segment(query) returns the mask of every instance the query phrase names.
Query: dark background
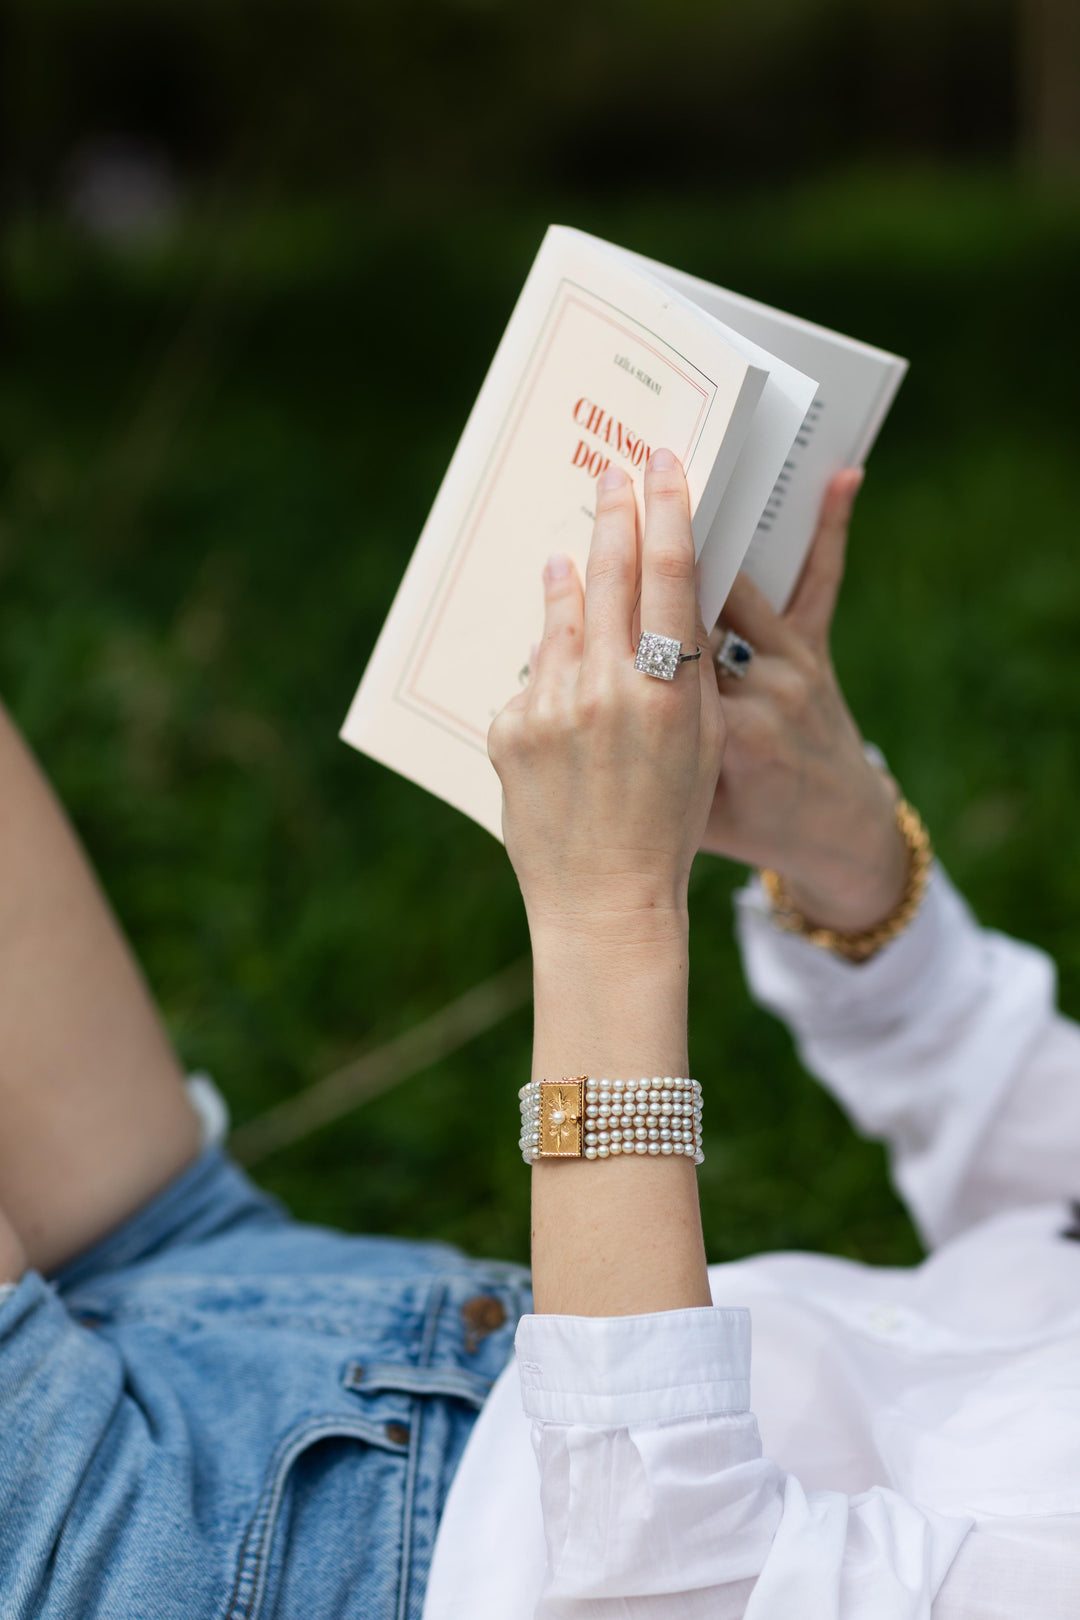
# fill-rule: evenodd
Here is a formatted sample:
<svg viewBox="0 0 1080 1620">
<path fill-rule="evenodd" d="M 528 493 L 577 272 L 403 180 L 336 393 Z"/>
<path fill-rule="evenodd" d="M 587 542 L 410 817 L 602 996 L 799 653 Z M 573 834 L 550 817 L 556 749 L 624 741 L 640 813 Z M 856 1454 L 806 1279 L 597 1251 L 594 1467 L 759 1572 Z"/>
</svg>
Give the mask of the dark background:
<svg viewBox="0 0 1080 1620">
<path fill-rule="evenodd" d="M 74 814 L 148 971 L 186 1063 L 212 1071 L 241 1124 L 424 1018 L 528 949 L 521 904 L 502 848 L 461 816 L 338 743 L 336 731 L 545 224 L 568 222 L 909 356 L 913 368 L 869 466 L 836 637 L 838 665 L 865 732 L 879 742 L 981 917 L 1054 953 L 1067 1009 L 1080 1007 L 1080 885 L 1076 841 L 1080 565 L 1076 550 L 1076 294 L 1080 279 L 1080 12 L 1065 0 L 758 0 L 754 6 L 647 0 L 533 7 L 486 1 L 147 4 L 11 0 L 0 20 L 0 685 Z M 799 1069 L 784 1031 L 748 1004 L 730 938 L 729 895 L 741 874 L 704 857 L 693 873 L 692 1055 L 709 1097 L 702 1188 L 710 1255 L 804 1245 L 896 1264 L 919 1252 L 875 1146 L 861 1142 Z M 310 1219 L 456 1240 L 493 1255 L 526 1253 L 528 1177 L 516 1156 L 516 1088 L 528 1074 L 529 1015 L 526 1007 L 392 1091 L 259 1161 L 257 1175 Z"/>
</svg>

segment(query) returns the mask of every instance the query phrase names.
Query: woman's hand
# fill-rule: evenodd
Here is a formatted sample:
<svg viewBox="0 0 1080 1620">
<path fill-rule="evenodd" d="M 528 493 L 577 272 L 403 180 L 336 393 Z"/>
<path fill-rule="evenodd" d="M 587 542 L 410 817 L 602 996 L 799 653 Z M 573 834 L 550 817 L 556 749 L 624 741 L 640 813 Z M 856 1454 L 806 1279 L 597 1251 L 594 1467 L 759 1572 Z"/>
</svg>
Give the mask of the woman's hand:
<svg viewBox="0 0 1080 1620">
<path fill-rule="evenodd" d="M 701 660 L 681 665 L 670 683 L 635 670 L 639 562 L 635 499 L 629 478 L 613 468 L 600 479 L 585 592 L 569 559 L 553 557 L 545 572 L 545 627 L 529 684 L 496 718 L 489 733 L 489 753 L 504 787 L 504 840 L 523 893 L 534 942 L 551 933 L 604 930 L 624 935 L 653 932 L 685 917 L 687 876 L 704 831 L 724 745 L 722 712 L 697 606 L 694 555 L 686 481 L 671 452 L 655 453 L 645 476 L 646 525 L 640 549 L 640 622 L 645 629 L 706 650 Z"/>
<path fill-rule="evenodd" d="M 639 557 L 635 500 L 630 482 L 619 473 L 600 483 L 585 591 L 565 558 L 545 571 L 546 620 L 530 685 L 495 718 L 488 748 L 503 784 L 505 843 L 518 877 L 529 917 L 534 963 L 534 1079 L 590 1075 L 616 1078 L 687 1075 L 688 871 L 705 829 L 725 740 L 721 706 L 709 656 L 680 665 L 670 683 L 635 670 Z M 533 1169 L 532 1274 L 537 1311 L 590 1315 L 617 1315 L 707 1305 L 710 1299 L 693 1162 L 683 1156 L 624 1155 L 596 1161 L 539 1161 Z M 646 473 L 646 523 L 640 550 L 641 618 L 644 629 L 705 648 L 696 602 L 694 553 L 685 480 L 673 456 L 657 451 Z"/>
<path fill-rule="evenodd" d="M 722 623 L 750 642 L 757 651 L 744 680 L 717 674 L 728 730 L 728 745 L 702 847 L 752 866 L 774 868 L 782 873 L 794 903 L 811 924 L 857 933 L 883 920 L 899 901 L 907 878 L 908 854 L 894 820 L 895 784 L 865 758 L 861 736 L 844 700 L 833 669 L 829 643 L 831 622 L 842 577 L 848 525 L 862 474 L 849 469 L 833 478 L 825 497 L 815 538 L 789 609 L 779 616 L 749 578 L 740 574 L 725 606 Z"/>
</svg>

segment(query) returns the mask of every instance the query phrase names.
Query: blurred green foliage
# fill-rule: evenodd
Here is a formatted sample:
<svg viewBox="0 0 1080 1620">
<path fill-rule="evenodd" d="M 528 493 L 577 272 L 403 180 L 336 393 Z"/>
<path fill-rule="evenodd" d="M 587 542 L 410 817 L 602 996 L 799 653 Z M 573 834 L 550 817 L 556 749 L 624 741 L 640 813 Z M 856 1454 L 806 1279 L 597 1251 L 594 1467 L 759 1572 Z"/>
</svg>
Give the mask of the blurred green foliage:
<svg viewBox="0 0 1080 1620">
<path fill-rule="evenodd" d="M 734 205 L 654 194 L 588 208 L 534 200 L 445 217 L 317 204 L 189 218 L 167 242 L 124 250 L 92 246 L 42 218 L 14 227 L 2 251 L 7 354 L 0 381 L 0 681 L 8 701 L 53 774 L 144 962 L 186 1063 L 213 1072 L 240 1122 L 422 1017 L 528 948 L 520 898 L 502 848 L 463 817 L 340 744 L 336 731 L 549 214 L 910 356 L 913 369 L 874 456 L 859 510 L 835 646 L 855 711 L 929 821 L 942 854 L 985 920 L 1045 945 L 1060 963 L 1066 1007 L 1080 1001 L 1080 866 L 1077 862 L 1080 576 L 1075 517 L 1075 288 L 1080 282 L 1080 207 L 988 177 L 919 178 L 869 173 Z M 748 1003 L 730 936 L 729 895 L 741 874 L 705 858 L 695 868 L 691 1053 L 709 1096 L 702 1188 L 709 1253 L 718 1259 L 770 1247 L 813 1247 L 894 1264 L 915 1257 L 917 1241 L 888 1187 L 881 1150 L 860 1140 L 799 1068 L 784 1030 Z M 454 1057 L 259 1166 L 258 1176 L 306 1217 L 354 1228 L 446 1237 L 489 1255 L 526 1254 L 528 1178 L 516 1156 L 516 1090 L 528 1071 L 529 1017 L 522 1013 Z M 460 1125 L 477 1108 L 491 1121 L 483 1146 Z"/>
<path fill-rule="evenodd" d="M 62 193 L 65 167 L 83 142 L 116 132 L 158 145 L 189 177 L 221 176 L 297 198 L 309 187 L 355 188 L 363 198 L 423 197 L 435 209 L 470 198 L 554 185 L 567 194 L 636 196 L 646 184 L 746 189 L 764 177 L 792 177 L 869 155 L 946 155 L 977 161 L 1011 155 L 1019 142 L 1021 0 L 647 0 L 392 0 L 8 0 L 0 19 L 0 189 L 25 198 Z"/>
</svg>

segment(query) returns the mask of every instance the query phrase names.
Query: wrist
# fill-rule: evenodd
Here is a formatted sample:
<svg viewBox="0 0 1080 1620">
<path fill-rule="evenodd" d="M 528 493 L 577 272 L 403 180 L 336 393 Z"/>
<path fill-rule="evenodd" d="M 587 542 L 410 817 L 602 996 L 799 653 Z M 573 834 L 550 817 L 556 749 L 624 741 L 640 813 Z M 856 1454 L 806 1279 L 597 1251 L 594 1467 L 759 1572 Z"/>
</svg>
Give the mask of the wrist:
<svg viewBox="0 0 1080 1620">
<path fill-rule="evenodd" d="M 580 1074 L 626 1078 L 650 1074 L 687 1074 L 687 991 L 689 956 L 685 933 L 673 922 L 665 936 L 605 939 L 547 934 L 534 952 L 534 1076 L 538 1078 Z"/>
<path fill-rule="evenodd" d="M 853 963 L 864 963 L 909 926 L 922 904 L 930 878 L 933 854 L 928 832 L 917 812 L 907 801 L 898 798 L 895 808 L 895 822 L 906 849 L 906 874 L 902 890 L 889 911 L 875 922 L 857 928 L 818 923 L 801 911 L 781 876 L 775 871 L 763 870 L 760 875 L 771 907 L 774 924 L 782 930 L 801 935 L 817 947 L 829 950 Z"/>
<path fill-rule="evenodd" d="M 873 869 L 859 872 L 841 868 L 832 882 L 826 878 L 818 885 L 787 882 L 786 887 L 790 902 L 812 928 L 830 929 L 843 934 L 858 934 L 876 927 L 893 913 L 904 893 L 910 868 L 910 854 L 900 835 L 890 840 L 890 850 Z"/>
<path fill-rule="evenodd" d="M 833 824 L 842 835 L 832 848 L 798 870 L 783 874 L 787 897 L 809 926 L 854 934 L 872 929 L 889 917 L 901 900 L 911 871 L 911 852 L 896 820 L 897 797 L 893 780 L 875 769 L 867 792 L 846 820 L 838 815 Z"/>
<path fill-rule="evenodd" d="M 586 911 L 545 912 L 539 915 L 529 912 L 529 924 L 534 964 L 563 963 L 568 959 L 620 961 L 629 972 L 639 963 L 644 970 L 669 957 L 684 957 L 688 949 L 689 915 L 685 902 L 662 905 L 645 902 L 636 907 L 596 908 Z"/>
</svg>

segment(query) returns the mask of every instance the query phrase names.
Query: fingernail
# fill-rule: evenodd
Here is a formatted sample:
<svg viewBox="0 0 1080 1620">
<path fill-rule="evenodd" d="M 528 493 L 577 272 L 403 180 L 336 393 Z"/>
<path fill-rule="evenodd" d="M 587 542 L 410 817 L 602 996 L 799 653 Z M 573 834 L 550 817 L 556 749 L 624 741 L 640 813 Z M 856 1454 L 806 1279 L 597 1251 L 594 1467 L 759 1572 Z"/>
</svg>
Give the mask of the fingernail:
<svg viewBox="0 0 1080 1620">
<path fill-rule="evenodd" d="M 545 570 L 545 575 L 548 580 L 553 581 L 565 578 L 571 573 L 571 560 L 566 554 L 557 553 L 549 557 Z"/>
<path fill-rule="evenodd" d="M 599 480 L 599 488 L 605 490 L 612 490 L 626 483 L 627 476 L 624 470 L 614 465 L 609 465 L 605 470 Z"/>
<path fill-rule="evenodd" d="M 852 518 L 856 501 L 862 481 L 861 473 L 858 479 L 852 481 L 842 497 L 842 503 L 839 509 L 839 516 L 844 523 L 848 523 Z"/>
<path fill-rule="evenodd" d="M 649 461 L 649 469 L 653 471 L 670 471 L 676 466 L 676 458 L 670 450 L 665 448 L 661 448 L 653 451 Z"/>
</svg>

